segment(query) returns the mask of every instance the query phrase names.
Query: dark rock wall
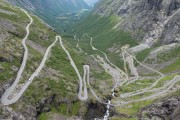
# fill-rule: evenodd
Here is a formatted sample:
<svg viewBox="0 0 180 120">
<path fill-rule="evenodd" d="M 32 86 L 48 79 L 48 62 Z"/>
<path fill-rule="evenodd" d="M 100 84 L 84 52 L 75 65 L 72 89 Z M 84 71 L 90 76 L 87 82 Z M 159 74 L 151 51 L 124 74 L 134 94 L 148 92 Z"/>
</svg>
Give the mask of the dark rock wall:
<svg viewBox="0 0 180 120">
<path fill-rule="evenodd" d="M 151 46 L 156 44 L 160 42 L 162 44 L 169 44 L 175 42 L 180 42 L 180 34 L 179 36 L 180 31 L 179 26 L 180 22 L 180 0 L 116 0 L 110 1 L 102 2 L 102 4 L 97 7 L 94 13 L 103 16 L 108 16 L 114 14 L 124 19 L 121 23 L 118 28 L 127 31 L 131 31 L 135 38 L 141 42 L 149 44 Z"/>
</svg>

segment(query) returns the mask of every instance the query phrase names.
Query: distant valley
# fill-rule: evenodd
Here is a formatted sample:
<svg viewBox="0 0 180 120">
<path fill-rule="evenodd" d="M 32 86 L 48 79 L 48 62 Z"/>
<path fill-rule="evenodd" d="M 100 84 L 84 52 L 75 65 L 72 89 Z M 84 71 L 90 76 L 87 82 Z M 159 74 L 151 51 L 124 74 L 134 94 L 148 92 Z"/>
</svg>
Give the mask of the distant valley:
<svg viewBox="0 0 180 120">
<path fill-rule="evenodd" d="M 100 0 L 83 0 L 90 6 L 95 6 L 93 5 L 99 1 Z"/>
<path fill-rule="evenodd" d="M 83 0 L 45 0 L 47 1 L 41 0 L 37 1 L 27 0 L 8 0 L 9 2 L 13 4 L 21 7 L 37 15 L 51 26 L 57 30 L 55 31 L 62 32 L 66 32 L 69 27 L 75 23 L 75 22 L 80 20 L 83 16 L 86 13 L 92 8 L 86 4 Z"/>
</svg>

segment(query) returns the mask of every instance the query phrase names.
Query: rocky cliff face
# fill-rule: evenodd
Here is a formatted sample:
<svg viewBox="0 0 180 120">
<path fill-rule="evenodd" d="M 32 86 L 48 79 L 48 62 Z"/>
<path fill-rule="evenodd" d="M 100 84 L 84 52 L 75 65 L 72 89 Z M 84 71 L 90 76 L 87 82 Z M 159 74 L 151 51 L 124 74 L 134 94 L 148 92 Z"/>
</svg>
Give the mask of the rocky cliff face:
<svg viewBox="0 0 180 120">
<path fill-rule="evenodd" d="M 144 120 L 144 119 L 149 120 L 153 119 L 160 120 L 168 120 L 166 119 L 171 120 L 179 120 L 180 118 L 180 97 L 172 97 L 174 98 L 170 98 L 164 101 L 158 102 L 145 108 L 144 109 L 142 113 L 141 119 Z"/>
<path fill-rule="evenodd" d="M 104 1 L 100 4 L 99 5 L 95 11 L 95 13 L 96 13 L 103 16 L 116 15 L 122 18 L 122 21 L 116 26 L 117 28 L 126 30 L 131 31 L 135 38 L 136 38 L 140 41 L 149 45 L 150 46 L 151 46 L 158 43 L 156 42 L 160 42 L 163 44 L 167 44 L 175 42 L 180 42 L 180 23 L 177 21 L 180 21 L 180 0 L 112 0 L 114 1 L 108 0 L 109 1 Z"/>
</svg>

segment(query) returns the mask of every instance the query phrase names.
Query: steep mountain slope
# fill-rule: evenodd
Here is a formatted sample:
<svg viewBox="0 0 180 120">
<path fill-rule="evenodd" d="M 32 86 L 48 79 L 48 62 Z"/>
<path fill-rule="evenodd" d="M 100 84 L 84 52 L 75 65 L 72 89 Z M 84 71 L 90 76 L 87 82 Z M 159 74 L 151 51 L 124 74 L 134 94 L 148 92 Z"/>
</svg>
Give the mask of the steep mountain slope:
<svg viewBox="0 0 180 120">
<path fill-rule="evenodd" d="M 174 55 L 172 54 L 174 50 L 171 51 L 171 48 L 173 49 L 176 48 L 176 43 L 177 45 L 180 41 L 180 22 L 179 24 L 180 18 L 180 1 L 178 0 L 137 0 L 139 1 L 133 0 L 117 0 L 111 1 L 106 0 L 108 1 L 103 1 L 98 5 L 93 14 L 97 14 L 106 18 L 113 15 L 121 19 L 114 24 L 117 24 L 111 27 L 117 30 L 119 30 L 128 31 L 132 36 L 140 45 L 132 48 L 129 50 L 134 53 L 137 53 L 144 50 L 144 52 L 151 51 L 152 51 L 152 49 L 157 49 L 158 46 L 162 48 L 169 47 L 170 47 L 168 55 L 169 54 L 173 55 L 172 56 L 171 58 L 163 58 L 163 53 L 168 51 L 162 51 L 161 50 L 157 53 L 153 52 L 156 55 L 147 57 L 148 52 L 144 55 L 144 59 L 147 56 L 146 63 L 154 58 L 153 62 L 157 69 L 161 69 L 164 68 L 164 64 L 162 67 L 162 63 L 164 62 L 167 66 L 173 62 L 167 62 L 169 61 L 173 61 L 170 59 L 175 59 L 180 55 Z M 158 56 L 162 56 L 163 60 L 159 60 Z M 172 46 L 175 45 L 173 48 L 169 46 Z M 163 61 L 163 62 L 158 62 L 159 61 Z M 150 50 L 149 48 L 150 46 L 151 48 Z M 160 63 L 161 65 L 157 65 Z M 166 46 L 163 45 L 168 45 Z"/>
<path fill-rule="evenodd" d="M 33 120 L 37 119 L 44 120 L 61 119 L 59 120 L 70 119 L 85 119 L 88 117 L 92 118 L 94 116 L 103 116 L 104 106 L 99 104 L 90 94 L 89 96 L 89 100 L 85 102 L 79 101 L 77 93 L 79 87 L 78 82 L 78 78 L 75 72 L 70 63 L 69 59 L 63 49 L 59 44 L 59 41 L 53 47 L 43 68 L 38 75 L 32 82 L 28 88 L 18 101 L 12 105 L 6 106 L 0 103 L 0 119 L 8 119 L 29 120 Z M 25 27 L 29 24 L 30 20 L 26 14 L 20 9 L 16 7 L 6 3 L 4 0 L 0 0 L 0 98 L 10 85 L 12 85 L 17 75 L 19 69 L 23 60 L 24 50 L 22 43 L 21 43 L 26 34 L 26 30 Z M 21 77 L 20 81 L 16 87 L 12 94 L 16 95 L 23 86 L 28 82 L 30 77 L 36 70 L 41 62 L 46 50 L 55 40 L 56 33 L 41 20 L 34 15 L 30 14 L 33 20 L 33 24 L 29 26 L 29 35 L 25 43 L 26 43 L 29 52 L 28 53 L 27 63 Z M 83 66 L 81 66 L 87 62 L 91 64 L 91 69 L 94 69 L 92 75 L 94 81 L 90 83 L 95 87 L 101 83 L 105 86 L 96 92 L 108 91 L 100 95 L 103 97 L 107 95 L 109 91 L 105 89 L 109 87 L 107 84 L 112 84 L 111 79 L 99 65 L 91 58 L 85 58 L 84 54 L 72 48 L 72 46 L 63 39 L 63 44 L 67 50 L 68 50 L 81 74 L 83 74 Z M 14 97 L 12 96 L 7 98 L 10 99 Z M 93 110 L 89 112 L 88 108 Z M 92 115 L 93 111 L 94 112 L 96 113 Z M 104 77 L 99 76 L 103 75 Z"/>
<path fill-rule="evenodd" d="M 104 51 L 113 55 L 118 45 L 121 46 L 128 44 L 132 47 L 128 50 L 133 53 L 137 53 L 137 54 L 141 60 L 144 60 L 153 49 L 157 49 L 158 46 L 161 49 L 166 47 L 170 47 L 169 52 L 172 56 L 171 52 L 175 50 L 179 45 L 180 39 L 179 41 L 180 35 L 180 22 L 179 24 L 180 18 L 180 1 L 178 0 L 147 0 L 115 0 L 113 1 L 109 0 L 101 1 L 96 7 L 92 14 L 75 26 L 74 25 L 74 29 L 79 35 L 79 37 L 83 35 L 83 33 L 87 33 L 94 38 L 94 46 L 99 48 Z M 156 55 L 147 57 L 149 58 L 160 56 L 165 52 L 160 50 Z M 164 62 L 170 60 L 165 58 L 162 55 L 162 59 L 166 59 Z M 180 55 L 176 55 L 170 58 L 176 58 Z M 141 51 L 146 54 L 138 54 Z M 156 64 L 158 64 L 158 60 L 155 58 Z M 161 69 L 165 66 L 157 66 Z M 173 62 L 166 63 L 167 66 Z M 85 51 L 88 51 L 88 48 L 86 46 Z"/>
<path fill-rule="evenodd" d="M 102 0 L 97 6 L 92 14 L 83 19 L 76 25 L 72 29 L 73 33 L 68 35 L 63 35 L 63 41 L 58 42 L 53 46 L 45 65 L 26 91 L 16 103 L 9 106 L 4 106 L 0 103 L 0 119 L 13 119 L 32 120 L 36 119 L 45 120 L 74 120 L 78 119 L 90 120 L 94 119 L 127 120 L 134 120 L 143 119 L 152 120 L 156 119 L 161 120 L 167 119 L 174 120 L 179 120 L 180 90 L 180 59 L 179 28 L 179 0 L 112 0 Z M 26 33 L 25 27 L 29 24 L 29 20 L 26 14 L 20 9 L 6 3 L 2 0 L 0 0 L 0 27 L 2 32 L 0 41 L 2 46 L 0 48 L 0 83 L 0 97 L 14 81 L 23 58 L 22 58 L 24 51 L 22 47 L 21 42 Z M 30 34 L 27 41 L 29 52 L 27 63 L 19 84 L 8 98 L 9 99 L 13 98 L 26 81 L 31 81 L 30 77 L 33 72 L 36 74 L 36 69 L 41 62 L 47 48 L 54 42 L 56 33 L 35 16 L 30 15 L 34 21 L 30 28 Z M 84 94 L 77 94 L 82 89 Z M 77 76 L 78 71 L 82 74 Z M 169 36 L 163 38 L 167 33 Z M 43 18 L 46 15 L 41 14 Z M 84 69 L 84 77 L 82 77 Z"/>
<path fill-rule="evenodd" d="M 131 31 L 135 37 L 144 43 L 148 44 L 150 47 L 158 42 L 162 44 L 167 44 L 175 42 L 180 42 L 179 37 L 179 32 L 180 30 L 178 21 L 180 20 L 180 9 L 179 11 L 180 5 L 180 1 L 178 0 L 137 0 L 139 1 L 133 0 L 116 0 L 112 1 L 108 0 L 106 1 L 102 1 L 102 2 L 95 11 L 95 13 L 96 13 L 103 16 L 108 16 L 113 14 L 119 16 L 123 19 L 122 23 L 116 26 L 122 29 Z"/>
<path fill-rule="evenodd" d="M 37 0 L 8 0 L 9 2 L 13 4 L 21 7 L 37 15 L 54 28 L 58 31 L 60 31 L 57 27 L 62 27 L 64 23 L 65 28 L 66 26 L 67 28 L 67 24 L 71 24 L 75 21 L 73 20 L 78 20 L 81 16 L 82 10 L 85 9 L 90 9 L 90 7 L 82 0 Z M 59 23 L 57 22 L 62 21 Z M 61 29 L 61 33 L 62 31 Z"/>
<path fill-rule="evenodd" d="M 164 95 L 166 98 L 159 96 L 153 99 L 150 98 L 153 97 L 151 88 L 161 88 L 164 84 L 171 85 L 170 79 L 180 74 L 180 21 L 180 0 L 107 0 L 101 0 L 92 13 L 86 18 L 73 27 L 75 35 L 80 38 L 77 48 L 79 48 L 87 54 L 94 55 L 98 54 L 97 58 L 106 60 L 107 56 L 111 62 L 127 73 L 131 82 L 117 88 L 116 93 L 117 91 L 116 97 L 111 100 L 113 102 L 122 101 L 119 99 L 124 99 L 124 101 L 132 101 L 145 98 L 150 95 L 149 99 L 144 101 L 133 103 L 126 106 L 119 107 L 115 107 L 117 114 L 110 119 L 124 120 L 125 119 L 129 120 L 144 119 L 164 119 L 168 118 L 174 120 L 171 115 L 178 114 L 176 113 L 172 113 L 178 110 L 179 100 L 172 96 L 179 96 L 179 82 L 173 87 L 176 92 L 171 95 Z M 172 110 L 170 107 L 165 109 L 171 110 L 173 112 L 166 113 L 159 118 L 158 114 L 153 116 L 151 108 L 156 106 L 155 102 L 168 101 L 166 100 L 170 97 L 177 100 L 178 102 Z M 68 35 L 70 44 L 76 43 Z M 145 87 L 147 92 L 136 92 L 142 90 L 141 87 Z M 163 107 L 162 103 L 157 107 Z M 147 110 L 144 115 L 143 112 L 145 109 Z M 134 66 L 130 63 L 134 61 Z M 104 56 L 103 52 L 108 55 Z M 88 34 L 92 38 L 87 37 Z M 151 107 L 151 103 L 155 103 Z M 147 113 L 149 109 L 151 112 Z M 150 88 L 146 88 L 148 85 Z"/>
</svg>

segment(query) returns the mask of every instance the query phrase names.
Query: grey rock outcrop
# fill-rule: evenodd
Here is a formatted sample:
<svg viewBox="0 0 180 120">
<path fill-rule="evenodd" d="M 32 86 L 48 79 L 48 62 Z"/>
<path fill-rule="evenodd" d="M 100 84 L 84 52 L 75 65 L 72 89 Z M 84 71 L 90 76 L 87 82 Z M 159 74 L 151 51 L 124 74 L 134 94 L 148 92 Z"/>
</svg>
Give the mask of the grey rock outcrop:
<svg viewBox="0 0 180 120">
<path fill-rule="evenodd" d="M 152 105 L 145 110 L 142 110 L 145 112 L 143 113 L 147 115 L 143 117 L 142 120 L 146 119 L 144 118 L 149 119 L 151 119 L 151 120 L 155 117 L 158 117 L 159 120 L 179 120 L 180 118 L 180 97 L 172 97 L 174 98 L 170 98 L 162 102 L 159 102 Z M 147 117 L 148 115 L 148 118 Z"/>
<path fill-rule="evenodd" d="M 123 29 L 127 31 L 131 31 L 133 34 L 133 36 L 141 42 L 148 44 L 150 46 L 154 45 L 158 43 L 167 44 L 176 42 L 180 42 L 180 34 L 179 36 L 180 30 L 180 9 L 179 11 L 180 5 L 180 0 L 114 0 L 112 1 L 110 0 L 102 2 L 97 8 L 94 13 L 98 14 L 102 16 L 108 16 L 113 14 L 119 16 L 123 18 L 120 22 L 116 27 L 116 28 Z"/>
<path fill-rule="evenodd" d="M 35 108 L 34 108 L 30 106 L 28 107 L 24 113 L 18 112 L 19 111 L 14 111 L 11 107 L 5 106 L 4 106 L 0 104 L 0 116 L 1 120 L 36 120 L 35 114 L 36 116 L 36 112 Z"/>
</svg>

